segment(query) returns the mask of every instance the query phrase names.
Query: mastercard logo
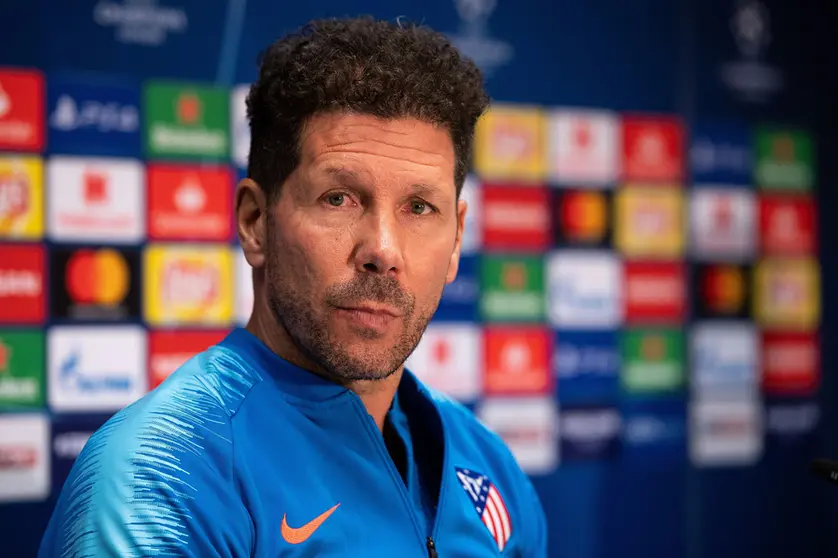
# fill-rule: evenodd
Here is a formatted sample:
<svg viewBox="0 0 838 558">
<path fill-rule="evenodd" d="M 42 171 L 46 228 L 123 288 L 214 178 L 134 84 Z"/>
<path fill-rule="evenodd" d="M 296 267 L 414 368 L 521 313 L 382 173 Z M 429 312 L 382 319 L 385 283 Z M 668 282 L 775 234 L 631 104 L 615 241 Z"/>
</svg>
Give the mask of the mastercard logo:
<svg viewBox="0 0 838 558">
<path fill-rule="evenodd" d="M 590 241 L 598 241 L 604 236 L 606 229 L 607 210 L 605 198 L 601 193 L 591 192 L 574 192 L 566 195 L 561 205 L 560 219 L 564 226 L 567 234 L 577 240 Z"/>
<path fill-rule="evenodd" d="M 709 308 L 718 313 L 729 314 L 738 312 L 742 307 L 745 301 L 745 293 L 746 287 L 744 274 L 739 268 L 732 266 L 715 266 L 710 268 L 705 272 L 701 286 L 704 298 Z"/>
<path fill-rule="evenodd" d="M 66 288 L 74 302 L 81 304 L 116 305 L 125 299 L 129 289 L 130 275 L 128 264 L 118 251 L 109 249 L 99 250 L 81 250 L 73 254 L 68 262 L 66 270 Z"/>
</svg>

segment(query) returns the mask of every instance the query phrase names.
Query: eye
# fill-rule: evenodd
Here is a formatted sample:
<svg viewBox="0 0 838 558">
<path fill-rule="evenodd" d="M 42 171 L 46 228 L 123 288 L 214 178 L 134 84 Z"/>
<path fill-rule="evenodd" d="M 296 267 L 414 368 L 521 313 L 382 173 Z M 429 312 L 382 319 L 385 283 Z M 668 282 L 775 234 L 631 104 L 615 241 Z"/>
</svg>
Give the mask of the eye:
<svg viewBox="0 0 838 558">
<path fill-rule="evenodd" d="M 421 200 L 415 200 L 410 202 L 410 210 L 412 214 L 419 215 L 425 215 L 426 211 L 430 212 L 434 212 L 435 210 L 431 205 Z"/>
<path fill-rule="evenodd" d="M 335 207 L 339 207 L 343 205 L 345 201 L 346 196 L 342 193 L 333 193 L 326 196 L 326 201 L 331 205 Z"/>
</svg>

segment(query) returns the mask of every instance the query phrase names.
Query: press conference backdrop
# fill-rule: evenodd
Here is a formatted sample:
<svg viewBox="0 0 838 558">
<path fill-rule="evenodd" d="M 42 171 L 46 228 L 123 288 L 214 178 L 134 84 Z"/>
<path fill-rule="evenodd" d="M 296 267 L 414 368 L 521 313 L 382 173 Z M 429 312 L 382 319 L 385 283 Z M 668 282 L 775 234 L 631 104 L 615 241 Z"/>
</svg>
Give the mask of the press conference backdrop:
<svg viewBox="0 0 838 558">
<path fill-rule="evenodd" d="M 806 74 L 794 62 L 806 47 L 792 31 L 803 16 L 772 2 L 602 0 L 588 2 L 479 0 L 312 2 L 149 0 L 41 2 L 4 4 L 0 24 L 0 400 L 0 521 L 5 527 L 0 556 L 33 556 L 58 492 L 86 438 L 118 409 L 160 384 L 177 366 L 247 320 L 252 302 L 249 270 L 234 240 L 232 207 L 233 185 L 243 176 L 249 142 L 243 102 L 258 52 L 275 37 L 313 17 L 365 13 L 423 21 L 447 34 L 485 70 L 495 105 L 478 128 L 474 163 L 464 193 L 470 207 L 460 275 L 445 291 L 439 311 L 408 365 L 422 378 L 462 401 L 504 438 L 532 477 L 548 515 L 551 557 L 819 556 L 824 546 L 804 465 L 813 452 L 820 411 L 820 283 L 817 211 L 813 196 L 819 181 Z"/>
</svg>

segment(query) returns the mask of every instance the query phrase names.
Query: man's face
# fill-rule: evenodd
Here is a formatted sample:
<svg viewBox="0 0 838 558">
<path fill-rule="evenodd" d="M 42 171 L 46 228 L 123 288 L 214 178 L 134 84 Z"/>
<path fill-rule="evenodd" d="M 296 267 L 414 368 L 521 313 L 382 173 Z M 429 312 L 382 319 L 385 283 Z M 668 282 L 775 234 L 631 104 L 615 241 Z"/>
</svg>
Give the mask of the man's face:
<svg viewBox="0 0 838 558">
<path fill-rule="evenodd" d="M 455 153 L 448 131 L 414 119 L 381 120 L 365 115 L 330 114 L 313 117 L 302 130 L 300 165 L 287 180 L 275 205 L 267 207 L 265 254 L 265 281 L 267 302 L 278 324 L 282 325 L 303 355 L 336 379 L 343 382 L 380 379 L 396 371 L 415 348 L 438 305 L 444 285 L 456 277 L 466 205 L 456 199 L 454 179 Z"/>
</svg>

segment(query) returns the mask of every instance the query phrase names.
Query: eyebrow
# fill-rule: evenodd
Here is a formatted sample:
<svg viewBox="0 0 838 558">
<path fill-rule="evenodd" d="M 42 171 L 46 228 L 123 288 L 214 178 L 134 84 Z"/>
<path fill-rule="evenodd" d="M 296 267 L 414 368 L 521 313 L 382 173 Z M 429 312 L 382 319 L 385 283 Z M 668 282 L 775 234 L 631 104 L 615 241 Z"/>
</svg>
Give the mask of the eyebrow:
<svg viewBox="0 0 838 558">
<path fill-rule="evenodd" d="M 348 169 L 335 167 L 327 167 L 326 174 L 342 184 L 350 187 L 362 185 L 366 182 L 359 173 Z M 410 189 L 414 194 L 428 196 L 435 195 L 439 195 L 440 189 L 425 183 L 415 183 L 410 185 Z"/>
</svg>

